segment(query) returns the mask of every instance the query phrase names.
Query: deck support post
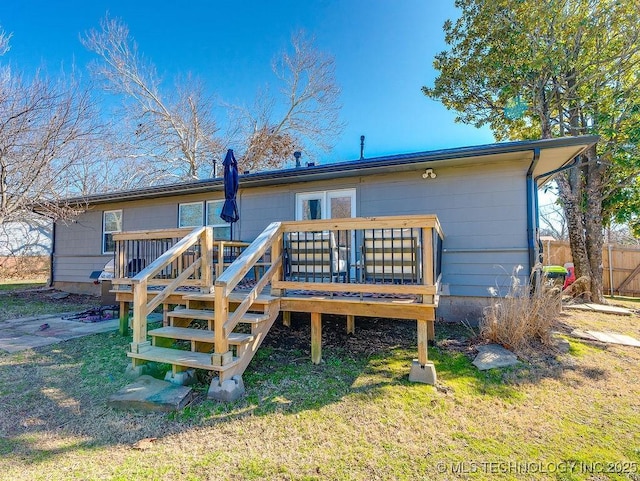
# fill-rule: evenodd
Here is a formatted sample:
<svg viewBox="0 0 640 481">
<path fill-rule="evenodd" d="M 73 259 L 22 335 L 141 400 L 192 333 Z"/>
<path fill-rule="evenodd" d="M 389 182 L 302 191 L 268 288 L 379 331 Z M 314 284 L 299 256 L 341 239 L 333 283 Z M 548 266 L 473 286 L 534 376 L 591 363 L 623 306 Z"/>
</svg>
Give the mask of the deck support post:
<svg viewBox="0 0 640 481">
<path fill-rule="evenodd" d="M 271 263 L 276 262 L 276 260 L 282 258 L 283 250 L 283 236 L 281 228 L 280 231 L 274 240 L 271 247 Z M 283 272 L 282 263 L 281 263 L 274 275 L 273 279 L 279 281 L 283 280 Z M 283 294 L 282 290 L 278 288 L 274 288 L 272 284 L 271 291 L 271 295 L 277 297 L 281 296 Z"/>
<path fill-rule="evenodd" d="M 418 359 L 413 360 L 409 376 L 409 380 L 413 382 L 419 382 L 434 385 L 437 381 L 435 368 L 432 362 L 428 362 L 428 353 L 427 349 L 429 333 L 429 325 L 434 322 L 426 319 L 417 319 L 417 329 Z"/>
<path fill-rule="evenodd" d="M 321 352 L 322 348 L 322 322 L 321 318 L 322 314 L 318 312 L 311 312 L 311 359 L 314 364 L 318 364 L 321 362 L 322 354 Z"/>
<path fill-rule="evenodd" d="M 232 354 L 229 348 L 228 338 L 225 332 L 224 324 L 228 320 L 229 312 L 229 300 L 226 291 L 227 287 L 225 283 L 216 280 L 215 290 L 214 325 L 215 338 L 214 339 L 214 352 L 212 355 L 212 364 L 216 366 L 223 366 L 232 361 Z"/>
<path fill-rule="evenodd" d="M 133 331 L 131 347 L 132 352 L 137 352 L 151 344 L 147 339 L 147 283 L 145 279 L 143 281 L 133 284 Z"/>
<path fill-rule="evenodd" d="M 119 316 L 119 332 L 121 336 L 127 336 L 129 332 L 129 313 L 130 303 L 126 301 L 120 301 Z"/>
<path fill-rule="evenodd" d="M 291 312 L 289 311 L 284 311 L 283 314 L 283 325 L 289 327 L 291 327 Z"/>
<path fill-rule="evenodd" d="M 213 227 L 206 227 L 203 232 L 201 239 L 201 250 L 202 248 L 201 256 L 202 260 L 200 270 L 201 276 L 201 292 L 206 293 L 210 293 L 213 286 L 212 274 L 213 264 L 213 248 L 214 242 Z"/>
<path fill-rule="evenodd" d="M 347 329 L 346 327 L 347 334 L 355 334 L 355 315 L 348 315 L 346 316 L 347 324 Z"/>
<path fill-rule="evenodd" d="M 163 327 L 168 327 L 169 325 L 169 320 L 168 316 L 169 312 L 169 304 L 167 303 L 163 303 Z"/>
</svg>

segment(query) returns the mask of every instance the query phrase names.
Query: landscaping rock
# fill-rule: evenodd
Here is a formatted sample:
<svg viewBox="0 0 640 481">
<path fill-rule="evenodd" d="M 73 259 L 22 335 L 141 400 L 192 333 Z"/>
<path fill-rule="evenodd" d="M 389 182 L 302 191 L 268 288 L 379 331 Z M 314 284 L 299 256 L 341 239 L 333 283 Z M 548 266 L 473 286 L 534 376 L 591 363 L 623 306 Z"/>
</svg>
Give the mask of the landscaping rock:
<svg viewBox="0 0 640 481">
<path fill-rule="evenodd" d="M 149 411 L 173 411 L 182 409 L 190 402 L 193 396 L 191 388 L 183 386 L 178 386 L 169 382 L 156 379 L 148 375 L 143 375 L 137 379 L 134 383 L 128 385 L 116 393 L 110 396 L 108 400 L 108 405 L 115 408 Z"/>
<path fill-rule="evenodd" d="M 519 362 L 515 354 L 499 345 L 495 344 L 477 346 L 479 353 L 474 360 L 473 363 L 479 370 L 486 370 L 494 368 L 499 368 L 511 366 L 516 364 Z"/>
<path fill-rule="evenodd" d="M 70 293 L 66 292 L 55 292 L 57 293 L 49 294 L 48 297 L 52 299 L 59 300 L 67 298 L 70 296 Z"/>
<path fill-rule="evenodd" d="M 552 339 L 555 347 L 561 354 L 565 354 L 569 353 L 570 349 L 570 344 L 568 340 L 563 337 L 561 337 L 559 333 L 555 332 L 552 335 Z"/>
</svg>

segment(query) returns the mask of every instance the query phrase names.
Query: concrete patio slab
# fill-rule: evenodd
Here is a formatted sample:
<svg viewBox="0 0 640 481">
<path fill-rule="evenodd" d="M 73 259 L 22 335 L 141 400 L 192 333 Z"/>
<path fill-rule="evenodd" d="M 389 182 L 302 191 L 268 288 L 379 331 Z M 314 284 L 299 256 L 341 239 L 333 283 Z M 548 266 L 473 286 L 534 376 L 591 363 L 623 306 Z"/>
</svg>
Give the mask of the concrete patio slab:
<svg viewBox="0 0 640 481">
<path fill-rule="evenodd" d="M 625 345 L 627 346 L 640 347 L 640 341 L 630 336 L 622 334 L 611 332 L 604 332 L 588 330 L 587 333 L 592 336 L 599 341 L 607 343 Z"/>
<path fill-rule="evenodd" d="M 0 321 L 0 349 L 11 353 L 52 344 L 83 336 L 117 330 L 120 321 L 116 318 L 98 322 L 88 323 L 63 318 L 74 313 L 65 313 L 67 314 L 48 315 L 26 318 L 22 318 Z"/>
<path fill-rule="evenodd" d="M 192 388 L 176 385 L 170 382 L 160 380 L 147 375 L 142 375 L 135 382 L 126 386 L 122 389 L 109 397 L 108 402 L 109 406 L 120 409 L 128 409 L 148 411 L 170 411 L 179 410 L 185 407 L 191 400 L 193 396 Z"/>
<path fill-rule="evenodd" d="M 499 368 L 511 366 L 516 364 L 519 362 L 517 356 L 510 351 L 499 345 L 495 344 L 477 346 L 479 353 L 474 360 L 473 363 L 479 370 L 486 370 L 494 368 Z"/>
<path fill-rule="evenodd" d="M 575 329 L 569 334 L 573 337 L 577 337 L 576 338 L 594 341 L 597 341 L 597 339 L 586 331 L 585 331 L 581 329 Z"/>
<path fill-rule="evenodd" d="M 40 347 L 60 342 L 62 340 L 55 338 L 49 338 L 32 335 L 27 335 L 19 333 L 9 337 L 0 336 L 0 349 L 10 353 L 14 353 L 38 347 Z"/>
<path fill-rule="evenodd" d="M 636 347 L 640 347 L 640 340 L 634 338 L 630 336 L 613 332 L 606 332 L 590 330 L 584 330 L 576 329 L 571 332 L 571 335 L 578 338 L 612 344 L 617 344 Z"/>
<path fill-rule="evenodd" d="M 620 315 L 630 316 L 634 313 L 629 309 L 617 306 L 605 305 L 589 303 L 583 304 L 573 304 L 563 305 L 563 308 L 595 312 Z"/>
</svg>

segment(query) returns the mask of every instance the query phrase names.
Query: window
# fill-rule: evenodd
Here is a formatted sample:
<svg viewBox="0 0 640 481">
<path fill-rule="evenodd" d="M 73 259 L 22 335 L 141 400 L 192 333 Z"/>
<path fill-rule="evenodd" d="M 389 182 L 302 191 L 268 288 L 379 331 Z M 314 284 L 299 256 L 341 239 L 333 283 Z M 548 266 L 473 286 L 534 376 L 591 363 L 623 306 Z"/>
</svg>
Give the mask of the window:
<svg viewBox="0 0 640 481">
<path fill-rule="evenodd" d="M 113 239 L 113 234 L 122 231 L 122 210 L 114 210 L 112 211 L 104 211 L 103 216 L 103 230 L 102 253 L 107 254 L 114 253 L 115 249 L 115 243 Z"/>
<path fill-rule="evenodd" d="M 179 228 L 188 227 L 197 227 L 203 225 L 204 215 L 204 206 L 203 202 L 195 202 L 189 203 L 179 204 L 179 215 L 178 226 Z"/>
<path fill-rule="evenodd" d="M 220 214 L 224 204 L 224 200 L 213 200 L 215 201 L 184 203 L 179 205 L 179 216 L 178 227 L 196 227 L 205 225 L 214 227 L 214 238 L 221 239 L 225 240 L 230 238 L 230 225 L 220 218 Z"/>
<path fill-rule="evenodd" d="M 327 219 L 348 218 L 355 217 L 356 213 L 356 189 L 339 189 L 334 190 L 300 193 L 296 194 L 296 220 L 306 220 Z M 346 247 L 349 245 L 355 245 L 355 235 L 352 231 L 350 235 L 344 231 L 337 234 L 337 241 L 340 247 Z M 356 255 L 355 249 L 351 249 L 350 256 L 352 265 L 355 265 Z M 344 238 L 346 234 L 349 238 Z"/>
<path fill-rule="evenodd" d="M 222 240 L 230 239 L 230 225 L 221 219 L 220 215 L 224 204 L 224 200 L 216 200 L 214 201 L 207 201 L 206 206 L 206 225 L 214 227 L 214 239 L 224 239 Z"/>
<path fill-rule="evenodd" d="M 344 189 L 342 190 L 322 191 L 296 194 L 296 220 L 308 220 L 338 218 L 346 218 L 355 217 L 355 203 L 356 193 L 355 189 Z"/>
</svg>

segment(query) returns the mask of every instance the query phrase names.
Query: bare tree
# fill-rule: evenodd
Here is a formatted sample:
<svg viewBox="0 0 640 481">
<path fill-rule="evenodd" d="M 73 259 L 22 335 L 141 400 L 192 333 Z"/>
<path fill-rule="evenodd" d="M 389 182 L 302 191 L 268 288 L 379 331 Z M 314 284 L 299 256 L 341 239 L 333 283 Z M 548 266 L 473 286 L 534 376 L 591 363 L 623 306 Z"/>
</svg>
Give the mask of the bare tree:
<svg viewBox="0 0 640 481">
<path fill-rule="evenodd" d="M 236 109 L 240 114 L 237 120 L 241 126 L 239 132 L 243 135 L 245 148 L 240 154 L 239 165 L 246 170 L 255 170 L 261 168 L 276 168 L 282 166 L 287 160 L 291 160 L 294 150 L 304 150 L 309 158 L 314 158 L 318 151 L 327 151 L 331 149 L 333 140 L 342 132 L 344 125 L 339 118 L 341 106 L 339 102 L 340 90 L 335 79 L 335 62 L 333 57 L 315 49 L 313 39 L 307 38 L 304 32 L 297 32 L 292 37 L 292 52 L 282 52 L 280 57 L 273 61 L 272 68 L 281 85 L 279 96 L 271 96 L 268 90 L 261 92 L 257 97 L 252 109 Z"/>
<path fill-rule="evenodd" d="M 568 240 L 568 235 L 567 224 L 562 205 L 557 202 L 553 202 L 539 206 L 540 229 L 540 235 L 546 235 L 554 237 L 557 240 Z"/>
<path fill-rule="evenodd" d="M 212 162 L 221 148 L 216 138 L 217 127 L 212 115 L 212 102 L 204 95 L 202 84 L 189 78 L 179 81 L 174 89 L 161 90 L 161 82 L 154 65 L 139 54 L 137 45 L 130 36 L 127 26 L 120 21 L 107 16 L 100 23 L 100 30 L 91 30 L 80 39 L 87 49 L 99 55 L 100 61 L 93 63 L 92 70 L 97 77 L 103 80 L 105 89 L 124 96 L 127 110 L 126 115 L 127 124 L 121 124 L 124 128 L 120 133 L 126 149 L 119 154 L 134 161 L 130 169 L 145 173 L 144 183 L 159 183 L 177 179 L 196 179 L 213 171 Z"/>
<path fill-rule="evenodd" d="M 69 217 L 82 207 L 66 205 L 63 200 L 77 193 L 72 176 L 68 175 L 76 163 L 93 156 L 93 141 L 98 132 L 89 92 L 69 77 L 55 81 L 38 74 L 29 80 L 6 66 L 0 68 L 0 225 L 25 220 L 34 210 L 53 218 Z"/>
<path fill-rule="evenodd" d="M 127 109 L 119 125 L 121 142 L 111 142 L 112 146 L 123 145 L 119 155 L 134 161 L 122 166 L 125 171 L 136 173 L 128 179 L 138 179 L 140 184 L 160 183 L 178 179 L 195 179 L 215 175 L 215 163 L 228 148 L 234 148 L 238 154 L 240 169 L 253 171 L 281 167 L 298 150 L 303 150 L 312 159 L 317 149 L 327 151 L 344 126 L 339 121 L 339 91 L 335 79 L 335 66 L 333 58 L 315 49 L 311 40 L 301 33 L 293 36 L 292 51 L 283 53 L 272 65 L 281 88 L 277 95 L 271 95 L 268 88 L 259 93 L 251 107 L 229 106 L 229 126 L 225 135 L 220 135 L 213 114 L 213 104 L 210 96 L 205 95 L 202 84 L 190 77 L 177 79 L 172 90 L 163 86 L 154 66 L 141 55 L 125 24 L 107 17 L 101 21 L 99 31 L 91 30 L 82 37 L 82 44 L 101 58 L 91 66 L 93 73 L 104 82 L 105 89 L 125 96 Z"/>
</svg>

